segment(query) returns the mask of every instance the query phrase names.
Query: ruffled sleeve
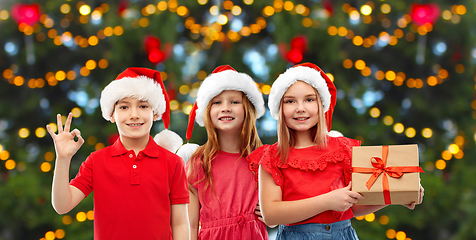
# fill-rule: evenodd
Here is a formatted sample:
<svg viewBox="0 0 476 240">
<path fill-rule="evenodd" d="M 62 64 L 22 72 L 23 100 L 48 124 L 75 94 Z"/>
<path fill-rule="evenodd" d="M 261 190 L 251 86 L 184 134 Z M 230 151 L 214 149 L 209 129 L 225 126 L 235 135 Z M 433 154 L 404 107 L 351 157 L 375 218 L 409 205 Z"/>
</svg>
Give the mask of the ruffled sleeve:
<svg viewBox="0 0 476 240">
<path fill-rule="evenodd" d="M 344 151 L 342 151 L 347 156 L 345 156 L 343 161 L 344 167 L 344 181 L 346 187 L 349 183 L 350 183 L 352 175 L 352 148 L 355 146 L 360 146 L 361 142 L 358 140 L 348 138 L 344 137 L 339 137 L 335 139 L 338 140 L 339 144 Z"/>
<path fill-rule="evenodd" d="M 283 176 L 281 172 L 278 168 L 277 148 L 277 144 L 272 145 L 264 145 L 252 152 L 247 158 L 249 165 L 249 169 L 255 173 L 256 181 L 258 181 L 258 175 L 259 165 L 261 165 L 265 171 L 269 172 L 272 176 L 276 184 L 282 187 L 283 185 Z"/>
<path fill-rule="evenodd" d="M 258 177 L 259 167 L 262 157 L 263 159 L 263 154 L 267 148 L 268 146 L 269 145 L 264 145 L 256 149 L 250 154 L 246 157 L 246 159 L 249 164 L 249 170 L 253 172 L 255 175 L 255 179 L 258 183 Z"/>
</svg>

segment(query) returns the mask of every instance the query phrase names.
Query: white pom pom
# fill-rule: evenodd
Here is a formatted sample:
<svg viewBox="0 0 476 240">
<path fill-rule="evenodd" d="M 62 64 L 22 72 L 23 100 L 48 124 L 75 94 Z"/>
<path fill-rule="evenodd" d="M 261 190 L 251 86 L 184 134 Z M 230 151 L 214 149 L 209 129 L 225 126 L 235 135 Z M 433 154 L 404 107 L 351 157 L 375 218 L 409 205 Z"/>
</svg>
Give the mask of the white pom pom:
<svg viewBox="0 0 476 240">
<path fill-rule="evenodd" d="M 154 139 L 157 144 L 162 147 L 172 152 L 172 153 L 176 153 L 177 149 L 183 144 L 183 139 L 176 133 L 167 129 L 166 129 L 155 135 Z"/>
<path fill-rule="evenodd" d="M 331 137 L 343 137 L 343 134 L 338 131 L 334 130 L 331 130 L 327 135 Z"/>
<path fill-rule="evenodd" d="M 181 147 L 178 150 L 176 154 L 181 157 L 184 161 L 186 163 L 199 146 L 198 144 L 186 143 L 188 144 L 185 144 Z"/>
</svg>

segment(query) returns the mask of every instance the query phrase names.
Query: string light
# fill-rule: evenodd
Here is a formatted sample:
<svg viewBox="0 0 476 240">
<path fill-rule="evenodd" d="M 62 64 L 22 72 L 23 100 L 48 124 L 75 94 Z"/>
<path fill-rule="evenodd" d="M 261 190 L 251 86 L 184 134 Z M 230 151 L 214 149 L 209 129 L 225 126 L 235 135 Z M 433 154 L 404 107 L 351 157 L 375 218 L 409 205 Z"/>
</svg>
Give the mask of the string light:
<svg viewBox="0 0 476 240">
<path fill-rule="evenodd" d="M 72 217 L 68 215 L 64 215 L 62 218 L 62 223 L 65 225 L 70 225 L 72 222 Z"/>
<path fill-rule="evenodd" d="M 373 222 L 375 219 L 376 218 L 374 213 L 370 213 L 370 214 L 365 215 L 364 219 L 368 222 Z"/>
<path fill-rule="evenodd" d="M 13 170 L 16 166 L 16 162 L 14 160 L 10 159 L 8 160 L 6 160 L 5 164 L 5 168 L 8 170 Z"/>
<path fill-rule="evenodd" d="M 86 213 L 84 212 L 78 212 L 76 215 L 76 220 L 79 222 L 83 222 L 87 219 L 86 217 Z"/>
<path fill-rule="evenodd" d="M 204 40 L 210 45 L 215 41 L 222 40 L 227 37 L 234 42 L 252 34 L 256 34 L 266 27 L 266 17 L 270 17 L 284 10 L 305 16 L 309 15 L 309 9 L 301 4 L 295 5 L 290 1 L 274 0 L 272 6 L 265 6 L 262 11 L 264 17 L 259 18 L 260 21 L 243 27 L 240 31 L 231 31 L 224 33 L 216 29 L 206 34 Z M 71 33 L 66 32 L 59 36 L 55 29 L 50 29 L 46 34 L 56 45 L 60 45 L 73 39 L 74 43 L 83 48 L 97 46 L 105 37 L 120 36 L 125 32 L 121 26 L 111 26 L 97 32 L 96 36 L 82 37 L 73 37 Z M 421 79 L 401 77 L 397 72 L 391 70 L 383 71 L 373 71 L 376 79 L 381 80 L 385 79 L 392 82 L 398 86 L 406 86 L 410 88 L 421 88 L 422 84 L 426 82 L 428 86 L 435 86 L 442 83 L 448 76 L 448 70 L 442 69 L 438 74 Z M 378 39 L 386 41 L 391 45 L 397 45 L 398 39 L 402 39 L 405 35 L 401 29 L 396 29 L 393 34 L 383 32 L 378 38 L 374 36 L 365 37 L 352 35 L 355 33 L 343 27 L 330 26 L 327 33 L 332 36 L 338 35 L 350 39 L 355 46 L 362 46 L 368 48 L 376 44 Z M 55 86 L 59 81 L 76 79 L 76 72 L 61 70 L 51 75 L 40 78 L 26 80 L 21 76 L 15 76 L 10 69 L 5 69 L 2 76 L 15 86 L 21 86 L 27 83 L 30 88 L 42 88 L 46 82 L 51 86 Z M 182 17 L 188 17 L 190 11 L 184 6 L 178 6 L 177 1 L 160 1 L 157 6 L 149 5 L 144 8 L 146 13 L 138 22 L 139 27 L 149 27 L 147 16 L 156 14 L 157 10 L 162 11 L 168 10 Z M 459 135 L 454 144 L 449 145 L 448 149 L 442 152 L 442 159 L 436 161 L 434 165 L 440 170 L 445 169 L 447 161 L 454 157 L 458 159 L 463 155 L 462 147 L 465 139 Z M 374 7 L 366 4 L 360 8 L 360 12 L 350 6 L 346 8 L 351 19 L 360 20 L 367 24 L 372 20 L 371 15 Z M 459 23 L 462 15 L 466 14 L 467 10 L 463 5 L 454 5 L 450 10 L 443 11 L 441 16 L 444 20 Z M 89 19 L 87 15 L 91 14 L 90 18 L 94 20 L 100 19 L 105 11 L 97 10 L 92 11 L 88 5 L 77 6 L 81 15 L 79 19 L 82 24 L 88 23 Z M 413 127 L 405 128 L 400 122 L 393 125 L 394 121 L 392 116 L 385 116 L 383 120 L 385 125 L 394 126 L 395 132 L 400 133 L 404 132 L 408 137 L 416 135 L 416 131 Z M 108 67 L 108 61 L 104 59 L 97 62 L 89 59 L 79 74 L 86 76 L 97 67 L 104 69 Z M 349 59 L 345 59 L 342 65 L 347 69 L 354 67 L 360 70 L 363 76 L 368 76 L 372 73 L 364 61 L 355 64 Z M 14 160 L 9 159 L 8 151 L 1 149 L 0 156 L 9 170 L 14 169 L 17 164 Z M 235 16 L 239 16 L 242 12 L 241 6 L 233 5 L 233 1 L 225 1 L 223 6 Z M 59 229 L 54 232 L 49 230 L 45 235 L 45 239 L 63 238 L 65 234 L 63 229 Z M 187 25 L 187 20 L 184 26 L 193 33 L 199 33 L 210 27 L 197 24 Z M 386 234 L 388 238 L 407 239 L 406 233 L 389 229 Z M 52 28 L 55 24 L 53 19 L 43 14 L 41 22 L 45 28 Z M 53 161 L 54 153 L 48 152 L 44 157 L 47 162 L 42 163 L 41 170 L 51 168 L 51 164 L 47 161 Z M 94 214 L 90 211 L 86 213 L 81 212 L 76 215 L 78 221 L 92 220 Z M 408 15 L 404 15 L 397 22 L 398 27 L 405 28 L 412 22 Z M 319 27 L 318 21 L 307 17 L 301 23 L 306 27 Z M 31 35 L 36 32 L 35 27 L 25 26 L 18 27 L 26 35 Z M 431 26 L 423 26 L 416 29 L 415 33 L 424 35 L 432 30 Z M 424 128 L 421 132 L 422 137 L 429 138 L 433 137 L 433 131 L 429 128 Z M 71 6 L 67 4 L 62 4 L 59 10 L 64 14 L 71 13 Z M 379 10 L 384 14 L 391 13 L 391 6 L 384 3 Z M 40 127 L 35 130 L 36 137 L 41 138 L 46 135 L 45 129 Z M 0 15 L 0 20 L 6 20 L 10 17 L 8 10 L 1 10 Z M 180 109 L 180 103 L 175 100 L 171 100 L 171 110 L 175 111 Z M 370 110 L 370 115 L 375 118 L 380 117 L 380 111 L 377 107 Z M 19 137 L 29 137 L 29 131 L 26 127 L 19 130 Z M 221 14 L 218 22 L 225 26 L 229 21 L 225 14 Z M 191 103 L 183 102 L 183 112 L 189 114 L 191 107 Z M 459 64 L 453 69 L 458 73 L 464 73 L 465 65 Z M 269 94 L 270 85 L 259 86 L 263 94 Z M 72 220 L 71 216 L 66 215 L 62 218 L 65 225 L 71 224 Z M 375 214 L 369 214 L 359 219 L 375 221 Z M 387 224 L 389 220 L 387 216 L 381 216 L 378 221 L 383 225 Z M 406 41 L 414 41 L 414 34 L 407 32 Z M 184 95 L 191 94 L 195 88 L 185 85 L 188 89 Z M 104 144 L 96 142 L 95 148 L 103 148 Z M 202 5 L 208 4 L 208 0 L 197 0 Z M 249 5 L 253 4 L 253 0 L 244 0 L 245 4 Z M 388 24 L 388 19 L 381 19 L 382 25 Z M 77 108 L 78 113 L 75 117 L 81 116 L 81 109 Z M 199 74 L 203 74 L 203 70 L 196 75 L 200 79 Z M 49 124 L 54 127 L 56 132 L 56 124 Z"/>
</svg>

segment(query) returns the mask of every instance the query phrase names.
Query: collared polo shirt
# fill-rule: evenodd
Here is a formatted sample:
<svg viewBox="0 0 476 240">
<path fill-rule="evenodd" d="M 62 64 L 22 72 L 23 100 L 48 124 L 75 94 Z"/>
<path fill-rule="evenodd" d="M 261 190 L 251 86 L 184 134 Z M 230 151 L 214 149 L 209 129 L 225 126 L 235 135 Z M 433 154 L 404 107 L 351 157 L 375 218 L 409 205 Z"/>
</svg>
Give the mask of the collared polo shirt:
<svg viewBox="0 0 476 240">
<path fill-rule="evenodd" d="M 119 139 L 112 145 L 94 152 L 83 162 L 77 175 L 70 183 L 79 189 L 87 196 L 94 190 L 94 239 L 98 240 L 109 239 L 172 239 L 171 232 L 171 204 L 189 204 L 189 194 L 183 159 L 156 144 L 153 138 L 149 136 L 149 142 L 145 149 L 136 156 L 133 150 L 126 150 Z"/>
</svg>

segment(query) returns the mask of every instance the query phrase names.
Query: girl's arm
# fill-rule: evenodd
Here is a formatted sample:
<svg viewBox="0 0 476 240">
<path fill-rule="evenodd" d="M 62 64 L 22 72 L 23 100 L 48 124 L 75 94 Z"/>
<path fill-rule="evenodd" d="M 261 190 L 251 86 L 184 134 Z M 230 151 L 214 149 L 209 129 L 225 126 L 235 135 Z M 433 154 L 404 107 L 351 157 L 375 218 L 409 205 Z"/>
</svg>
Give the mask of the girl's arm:
<svg viewBox="0 0 476 240">
<path fill-rule="evenodd" d="M 369 214 L 377 211 L 387 206 L 388 205 L 372 205 L 374 206 L 366 205 L 356 205 L 352 207 L 352 210 L 354 214 L 354 216 L 361 216 Z M 412 210 L 415 208 L 416 204 L 421 204 L 423 200 L 424 193 L 424 189 L 420 183 L 419 188 L 419 199 L 417 203 L 413 202 L 409 204 L 404 204 L 402 205 Z"/>
<path fill-rule="evenodd" d="M 387 206 L 388 205 L 354 205 L 352 208 L 352 209 L 354 216 L 354 217 L 363 216 L 377 211 Z"/>
<path fill-rule="evenodd" d="M 187 212 L 187 204 L 174 204 L 172 205 L 171 206 L 171 223 L 172 233 L 173 239 L 178 240 L 189 240 L 190 238 L 190 230 Z"/>
<path fill-rule="evenodd" d="M 345 211 L 360 199 L 364 198 L 359 193 L 350 191 L 350 185 L 344 188 L 338 189 L 325 194 L 305 199 L 292 201 L 282 201 L 282 192 L 280 186 L 276 185 L 271 174 L 264 170 L 260 164 L 259 175 L 259 195 L 263 219 L 267 225 L 272 225 L 291 224 L 305 220 L 327 210 L 341 211 Z"/>
<path fill-rule="evenodd" d="M 190 226 L 191 238 L 192 240 L 196 240 L 198 239 L 199 219 L 199 213 L 200 205 L 198 197 L 198 193 L 197 189 L 196 189 L 190 185 L 189 184 L 189 189 L 190 203 L 188 206 L 188 213 L 190 221 Z"/>
<path fill-rule="evenodd" d="M 258 217 L 258 221 L 259 220 L 266 224 L 263 219 L 260 206 L 259 203 L 260 202 L 258 202 L 255 208 L 255 213 L 254 211 L 255 215 L 259 216 Z M 270 228 L 274 228 L 278 225 L 266 225 Z"/>
</svg>

